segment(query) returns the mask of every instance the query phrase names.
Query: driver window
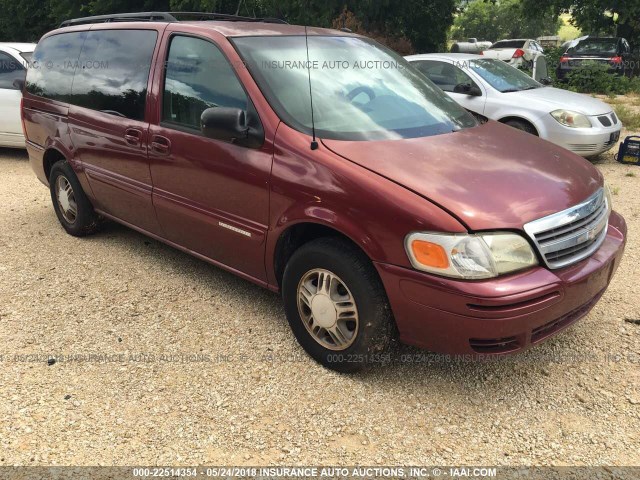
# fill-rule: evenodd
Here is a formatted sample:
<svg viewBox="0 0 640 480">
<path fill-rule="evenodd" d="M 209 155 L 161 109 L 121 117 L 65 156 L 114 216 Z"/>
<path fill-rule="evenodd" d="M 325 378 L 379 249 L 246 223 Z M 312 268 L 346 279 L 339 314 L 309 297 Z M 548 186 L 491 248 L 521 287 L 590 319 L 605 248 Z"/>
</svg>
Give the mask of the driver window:
<svg viewBox="0 0 640 480">
<path fill-rule="evenodd" d="M 166 67 L 166 74 L 163 98 L 163 121 L 181 126 L 200 130 L 200 118 L 203 111 L 211 107 L 232 107 L 246 110 L 248 99 L 230 64 L 218 48 L 210 42 L 199 38 L 183 36 L 175 36 L 171 42 Z"/>
<path fill-rule="evenodd" d="M 452 64 L 438 61 L 420 61 L 415 63 L 416 68 L 428 77 L 434 83 L 439 87 L 446 92 L 455 92 L 456 86 L 463 85 L 478 86 L 462 69 Z"/>
</svg>

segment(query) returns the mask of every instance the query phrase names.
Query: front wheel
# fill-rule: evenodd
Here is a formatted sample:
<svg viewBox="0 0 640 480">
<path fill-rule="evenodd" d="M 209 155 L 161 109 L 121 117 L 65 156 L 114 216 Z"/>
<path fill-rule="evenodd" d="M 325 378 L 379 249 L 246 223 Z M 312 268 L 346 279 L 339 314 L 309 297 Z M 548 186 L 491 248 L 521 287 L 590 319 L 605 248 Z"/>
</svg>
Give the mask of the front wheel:
<svg viewBox="0 0 640 480">
<path fill-rule="evenodd" d="M 293 254 L 285 269 L 282 290 L 287 319 L 298 341 L 309 355 L 327 368 L 342 372 L 351 372 L 360 370 L 369 364 L 381 362 L 393 336 L 394 325 L 386 294 L 376 271 L 368 258 L 356 247 L 341 239 L 323 238 L 304 245 Z"/>
<path fill-rule="evenodd" d="M 534 126 L 527 122 L 523 120 L 511 119 L 513 120 L 508 120 L 504 123 L 509 126 L 516 129 L 520 130 L 535 136 L 538 136 L 538 133 Z"/>
</svg>

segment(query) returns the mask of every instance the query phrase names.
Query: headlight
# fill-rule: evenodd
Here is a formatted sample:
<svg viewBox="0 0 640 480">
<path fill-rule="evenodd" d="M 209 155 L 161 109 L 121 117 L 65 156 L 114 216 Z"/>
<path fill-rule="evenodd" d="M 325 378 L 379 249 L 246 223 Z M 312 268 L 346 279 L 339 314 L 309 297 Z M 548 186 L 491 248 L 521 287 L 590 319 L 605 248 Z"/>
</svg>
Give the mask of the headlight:
<svg viewBox="0 0 640 480">
<path fill-rule="evenodd" d="M 426 233 L 413 233 L 406 236 L 405 247 L 412 264 L 416 269 L 444 276 L 467 279 L 483 279 L 490 278 L 524 269 L 538 264 L 537 258 L 528 242 L 520 235 L 505 232 L 473 235 L 466 235 Z"/>
<path fill-rule="evenodd" d="M 565 110 L 556 110 L 550 114 L 561 124 L 568 127 L 575 128 L 592 128 L 592 125 L 587 116 L 576 112 Z"/>
</svg>

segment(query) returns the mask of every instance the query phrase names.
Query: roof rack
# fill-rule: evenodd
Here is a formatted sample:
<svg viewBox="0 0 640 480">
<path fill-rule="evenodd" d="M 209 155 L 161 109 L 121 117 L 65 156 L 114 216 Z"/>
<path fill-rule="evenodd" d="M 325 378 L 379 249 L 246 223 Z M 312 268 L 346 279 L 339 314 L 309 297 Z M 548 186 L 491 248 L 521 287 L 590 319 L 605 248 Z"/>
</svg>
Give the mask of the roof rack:
<svg viewBox="0 0 640 480">
<path fill-rule="evenodd" d="M 163 22 L 194 21 L 204 21 L 208 20 L 227 21 L 258 22 L 267 23 L 288 24 L 284 20 L 273 18 L 265 18 L 247 17 L 227 14 L 200 12 L 140 12 L 136 13 L 129 13 L 102 15 L 79 18 L 67 20 L 61 23 L 59 28 L 71 26 L 101 23 L 122 22 L 149 22 L 158 21 Z"/>
</svg>

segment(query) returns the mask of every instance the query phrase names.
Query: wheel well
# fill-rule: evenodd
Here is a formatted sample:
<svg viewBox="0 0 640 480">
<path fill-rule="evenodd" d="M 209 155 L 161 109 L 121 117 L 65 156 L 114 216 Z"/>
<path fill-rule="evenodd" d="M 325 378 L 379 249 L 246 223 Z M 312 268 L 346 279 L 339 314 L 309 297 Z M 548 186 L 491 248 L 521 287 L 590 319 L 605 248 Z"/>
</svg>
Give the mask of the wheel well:
<svg viewBox="0 0 640 480">
<path fill-rule="evenodd" d="M 66 158 L 62 153 L 55 149 L 50 149 L 45 152 L 43 160 L 43 165 L 46 178 L 49 179 L 52 166 L 57 162 Z"/>
<path fill-rule="evenodd" d="M 295 251 L 305 244 L 320 238 L 333 237 L 342 239 L 352 244 L 366 255 L 366 254 L 355 242 L 345 235 L 337 230 L 320 224 L 312 223 L 300 223 L 292 226 L 282 233 L 277 243 L 274 259 L 275 272 L 278 285 L 281 285 L 285 268 L 289 260 Z"/>
<path fill-rule="evenodd" d="M 537 129 L 534 124 L 530 121 L 522 117 L 510 116 L 511 117 L 506 117 L 499 120 L 499 122 L 504 124 L 508 122 L 509 121 L 513 120 L 525 123 L 531 126 L 531 128 L 535 131 L 537 136 L 539 136 L 539 133 Z"/>
</svg>

